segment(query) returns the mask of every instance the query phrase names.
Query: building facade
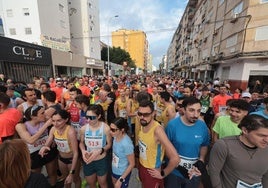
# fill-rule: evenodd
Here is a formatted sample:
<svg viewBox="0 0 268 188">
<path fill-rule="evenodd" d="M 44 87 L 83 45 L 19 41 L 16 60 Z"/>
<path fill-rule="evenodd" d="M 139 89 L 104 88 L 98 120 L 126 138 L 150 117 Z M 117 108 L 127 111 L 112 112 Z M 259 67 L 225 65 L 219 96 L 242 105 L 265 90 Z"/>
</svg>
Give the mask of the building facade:
<svg viewBox="0 0 268 188">
<path fill-rule="evenodd" d="M 211 80 L 216 77 L 220 77 L 221 81 L 228 80 L 233 88 L 240 87 L 244 89 L 251 86 L 251 82 L 257 79 L 264 83 L 268 83 L 268 11 L 268 0 L 189 0 L 187 7 L 174 35 L 168 51 L 168 62 L 174 62 L 175 64 L 171 69 L 177 75 L 195 79 L 207 80 Z"/>
<path fill-rule="evenodd" d="M 128 52 L 138 68 L 140 68 L 146 72 L 147 72 L 148 51 L 148 43 L 147 38 L 145 32 L 136 30 L 132 30 L 120 29 L 121 30 L 113 31 L 112 34 L 112 46 L 121 48 Z"/>
<path fill-rule="evenodd" d="M 98 1 L 89 0 L 85 1 L 81 0 L 48 0 L 44 1 L 40 0 L 0 0 L 0 16 L 3 20 L 4 36 L 10 38 L 44 46 L 53 49 L 52 51 L 53 71 L 54 75 L 80 75 L 87 74 L 91 75 L 96 74 L 103 74 L 103 66 L 104 62 L 100 60 L 99 19 L 99 10 Z"/>
</svg>

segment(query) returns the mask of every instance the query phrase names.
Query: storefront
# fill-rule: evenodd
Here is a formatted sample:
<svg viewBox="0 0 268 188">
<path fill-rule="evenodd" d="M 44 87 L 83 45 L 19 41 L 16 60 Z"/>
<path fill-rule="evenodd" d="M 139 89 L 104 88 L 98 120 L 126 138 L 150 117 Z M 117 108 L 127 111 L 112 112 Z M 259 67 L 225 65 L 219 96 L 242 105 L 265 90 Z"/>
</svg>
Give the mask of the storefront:
<svg viewBox="0 0 268 188">
<path fill-rule="evenodd" d="M 52 76 L 52 68 L 51 49 L 44 47 L 12 39 L 4 37 L 0 37 L 0 73 L 4 74 L 7 78 L 11 78 L 15 81 L 31 82 L 34 76 L 41 76 L 47 78 Z"/>
</svg>

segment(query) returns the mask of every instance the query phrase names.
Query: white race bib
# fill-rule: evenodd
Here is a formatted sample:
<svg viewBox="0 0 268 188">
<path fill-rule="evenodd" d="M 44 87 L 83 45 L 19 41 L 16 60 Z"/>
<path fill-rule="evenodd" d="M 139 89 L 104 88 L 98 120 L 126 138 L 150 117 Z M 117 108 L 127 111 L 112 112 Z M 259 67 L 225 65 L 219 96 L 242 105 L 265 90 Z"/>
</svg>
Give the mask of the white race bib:
<svg viewBox="0 0 268 188">
<path fill-rule="evenodd" d="M 139 152 L 140 154 L 139 155 L 141 159 L 146 160 L 147 160 L 147 153 L 146 155 L 147 148 L 146 144 L 139 140 L 138 142 L 139 148 Z"/>
<path fill-rule="evenodd" d="M 102 144 L 102 139 L 89 139 L 86 141 L 87 151 L 89 151 L 89 152 L 93 150 L 100 149 L 103 147 Z"/>
<path fill-rule="evenodd" d="M 226 111 L 227 107 L 228 106 L 219 106 L 219 112 L 222 112 Z"/>
<path fill-rule="evenodd" d="M 119 117 L 126 118 L 126 113 L 127 115 L 126 110 L 127 109 L 121 109 L 123 110 L 119 110 Z"/>
<path fill-rule="evenodd" d="M 42 146 L 44 146 L 48 137 L 48 135 L 44 135 L 44 136 L 40 138 L 33 144 L 27 144 L 28 146 L 28 150 L 29 148 L 30 153 L 34 153 L 36 151 L 40 150 Z"/>
<path fill-rule="evenodd" d="M 201 109 L 201 113 L 206 113 L 209 107 L 205 106 L 202 106 Z"/>
<path fill-rule="evenodd" d="M 113 167 L 118 168 L 119 161 L 119 157 L 114 153 L 113 152 L 112 162 L 112 166 L 115 166 Z"/>
<path fill-rule="evenodd" d="M 250 185 L 240 180 L 238 180 L 237 183 L 236 188 L 263 188 L 262 183 L 257 183 Z"/>
<path fill-rule="evenodd" d="M 67 153 L 71 152 L 71 150 L 69 146 L 68 141 L 66 140 L 55 139 L 55 142 L 57 146 L 58 151 L 65 153 Z"/>
<path fill-rule="evenodd" d="M 192 165 L 198 161 L 198 158 L 190 158 L 182 156 L 180 156 L 181 161 L 180 161 L 179 165 L 184 167 L 189 170 L 190 169 L 194 166 Z"/>
</svg>

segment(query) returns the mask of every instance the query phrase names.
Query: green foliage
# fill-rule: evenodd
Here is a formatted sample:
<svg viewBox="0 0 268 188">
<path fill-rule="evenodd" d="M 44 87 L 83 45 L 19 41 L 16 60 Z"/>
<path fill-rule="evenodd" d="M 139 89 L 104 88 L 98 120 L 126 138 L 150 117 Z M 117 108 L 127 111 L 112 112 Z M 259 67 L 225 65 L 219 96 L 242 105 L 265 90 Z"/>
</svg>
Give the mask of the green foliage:
<svg viewBox="0 0 268 188">
<path fill-rule="evenodd" d="M 130 54 L 123 49 L 122 49 L 119 47 L 112 47 L 114 48 L 109 48 L 109 58 L 110 62 L 111 62 L 122 65 L 124 61 L 128 62 L 128 66 L 132 68 L 136 68 L 135 62 L 131 59 Z M 106 61 L 108 61 L 107 47 L 103 47 L 101 51 L 101 60 Z"/>
</svg>

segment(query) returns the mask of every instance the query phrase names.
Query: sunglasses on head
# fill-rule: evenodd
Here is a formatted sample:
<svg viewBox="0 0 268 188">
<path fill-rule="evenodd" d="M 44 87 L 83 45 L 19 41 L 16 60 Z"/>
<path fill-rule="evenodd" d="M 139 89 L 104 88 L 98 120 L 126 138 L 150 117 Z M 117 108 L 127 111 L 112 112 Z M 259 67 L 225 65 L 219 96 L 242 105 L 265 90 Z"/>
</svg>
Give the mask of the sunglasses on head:
<svg viewBox="0 0 268 188">
<path fill-rule="evenodd" d="M 114 128 L 110 128 L 111 131 L 114 132 L 118 131 L 120 129 Z"/>
<path fill-rule="evenodd" d="M 91 120 L 93 120 L 97 119 L 97 116 L 86 116 L 86 119 Z"/>
<path fill-rule="evenodd" d="M 138 112 L 137 113 L 138 116 L 149 117 L 152 113 L 153 112 L 148 113 L 144 113 Z"/>
</svg>

